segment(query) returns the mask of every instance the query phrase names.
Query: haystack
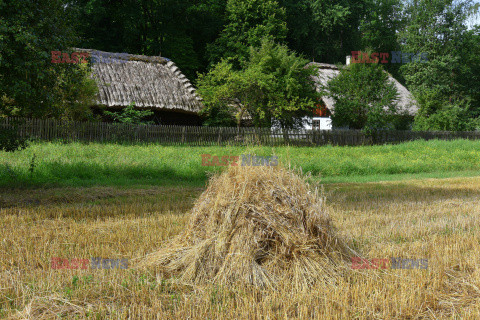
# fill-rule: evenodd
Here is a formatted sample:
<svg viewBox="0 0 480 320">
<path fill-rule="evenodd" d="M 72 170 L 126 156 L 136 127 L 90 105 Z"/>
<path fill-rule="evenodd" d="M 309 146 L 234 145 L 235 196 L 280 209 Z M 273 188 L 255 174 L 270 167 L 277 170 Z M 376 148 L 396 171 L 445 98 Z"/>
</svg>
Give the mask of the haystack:
<svg viewBox="0 0 480 320">
<path fill-rule="evenodd" d="M 191 212 L 190 221 L 185 231 L 157 252 L 149 255 L 141 262 L 140 266 L 158 266 L 164 277 L 174 277 L 183 282 L 197 284 L 204 284 L 210 282 L 225 285 L 241 282 L 261 287 L 274 287 L 286 281 L 299 289 L 306 288 L 321 279 L 332 284 L 353 253 L 337 235 L 330 219 L 324 211 L 324 199 L 316 188 L 312 189 L 300 175 L 281 167 L 257 166 L 232 166 L 222 174 L 212 177 L 207 188 L 196 202 Z"/>
</svg>

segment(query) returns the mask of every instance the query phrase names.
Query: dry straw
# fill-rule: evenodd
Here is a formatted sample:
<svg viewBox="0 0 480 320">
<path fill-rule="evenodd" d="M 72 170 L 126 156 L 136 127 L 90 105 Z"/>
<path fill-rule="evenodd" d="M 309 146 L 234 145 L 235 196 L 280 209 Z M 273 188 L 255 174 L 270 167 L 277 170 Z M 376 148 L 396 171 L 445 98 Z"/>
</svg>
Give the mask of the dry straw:
<svg viewBox="0 0 480 320">
<path fill-rule="evenodd" d="M 200 284 L 213 283 L 223 285 L 238 283 L 274 288 L 281 284 L 287 284 L 301 290 L 309 287 L 318 281 L 333 284 L 337 278 L 346 269 L 347 261 L 354 254 L 337 235 L 329 217 L 325 212 L 323 198 L 317 188 L 312 189 L 302 176 L 282 167 L 256 166 L 239 166 L 230 168 L 221 174 L 212 177 L 206 190 L 198 199 L 192 210 L 190 222 L 185 231 L 157 252 L 150 254 L 140 262 L 139 267 L 158 266 L 163 277 L 174 277 L 185 283 Z"/>
<path fill-rule="evenodd" d="M 25 307 L 23 311 L 11 316 L 7 319 L 13 320 L 18 319 L 26 319 L 45 320 L 68 317 L 69 318 L 86 318 L 93 308 L 93 305 L 80 302 L 76 304 L 58 296 L 52 295 L 54 296 L 42 297 L 34 297 L 29 304 Z"/>
</svg>

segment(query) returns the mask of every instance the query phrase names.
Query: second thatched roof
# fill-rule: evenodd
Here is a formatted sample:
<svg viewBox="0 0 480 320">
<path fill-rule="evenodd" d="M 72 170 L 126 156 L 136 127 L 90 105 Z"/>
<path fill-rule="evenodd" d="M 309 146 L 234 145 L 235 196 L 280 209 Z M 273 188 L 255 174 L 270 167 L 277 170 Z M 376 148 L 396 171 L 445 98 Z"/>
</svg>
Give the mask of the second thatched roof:
<svg viewBox="0 0 480 320">
<path fill-rule="evenodd" d="M 201 98 L 197 96 L 194 87 L 173 62 L 163 57 L 113 53 L 89 49 L 74 49 L 78 52 L 88 52 L 92 61 L 93 74 L 99 89 L 99 93 L 96 104 L 111 107 L 124 107 L 134 102 L 136 107 L 169 110 L 197 114 L 202 108 Z"/>
<path fill-rule="evenodd" d="M 399 96 L 396 102 L 398 106 L 402 111 L 406 111 L 410 115 L 416 115 L 418 111 L 417 103 L 407 88 L 406 88 L 389 74 L 389 80 L 394 83 L 397 90 Z M 317 67 L 318 71 L 317 76 L 313 77 L 315 82 L 318 90 L 326 86 L 329 80 L 337 77 L 340 72 L 339 68 L 336 65 L 312 62 L 308 66 L 312 65 Z M 329 96 L 327 92 L 327 95 L 323 96 L 322 99 L 328 109 L 333 113 L 335 108 L 335 103 L 333 98 Z"/>
</svg>

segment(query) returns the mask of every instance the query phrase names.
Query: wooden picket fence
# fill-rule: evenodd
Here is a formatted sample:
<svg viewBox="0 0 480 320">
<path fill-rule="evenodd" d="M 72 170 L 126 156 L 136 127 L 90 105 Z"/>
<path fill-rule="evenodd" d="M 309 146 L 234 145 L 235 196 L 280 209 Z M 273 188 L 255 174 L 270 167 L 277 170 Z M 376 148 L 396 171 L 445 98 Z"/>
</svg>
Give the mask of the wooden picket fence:
<svg viewBox="0 0 480 320">
<path fill-rule="evenodd" d="M 359 130 L 301 130 L 282 133 L 269 128 L 235 127 L 209 127 L 158 125 L 138 125 L 96 122 L 86 122 L 64 121 L 48 119 L 0 118 L 0 130 L 8 128 L 15 128 L 20 136 L 43 141 L 119 143 L 154 143 L 168 145 L 214 146 L 235 145 L 258 145 L 277 146 L 281 145 L 304 146 L 314 146 L 329 145 L 350 146 L 372 144 L 396 143 L 421 139 L 427 140 L 434 139 L 448 140 L 459 139 L 480 139 L 480 131 L 470 132 L 428 132 L 406 131 L 381 131 L 374 137 L 369 137 Z"/>
</svg>

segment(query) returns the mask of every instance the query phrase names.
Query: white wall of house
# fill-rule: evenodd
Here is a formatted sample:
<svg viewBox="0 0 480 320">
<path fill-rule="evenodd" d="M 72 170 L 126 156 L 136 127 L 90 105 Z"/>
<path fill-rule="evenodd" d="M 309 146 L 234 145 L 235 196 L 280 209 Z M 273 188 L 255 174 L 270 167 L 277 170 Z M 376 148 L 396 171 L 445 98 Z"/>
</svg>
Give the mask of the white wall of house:
<svg viewBox="0 0 480 320">
<path fill-rule="evenodd" d="M 330 117 L 305 117 L 302 119 L 303 123 L 303 129 L 308 130 L 332 130 L 332 122 Z M 272 125 L 271 130 L 277 132 L 277 133 L 281 133 L 281 128 L 278 123 L 279 122 L 273 121 Z"/>
<path fill-rule="evenodd" d="M 304 129 L 309 130 L 332 130 L 332 122 L 330 117 L 312 117 L 314 118 L 309 118 L 304 120 Z"/>
</svg>

